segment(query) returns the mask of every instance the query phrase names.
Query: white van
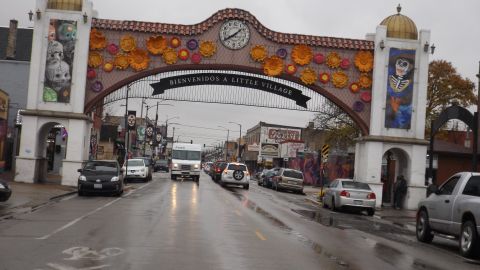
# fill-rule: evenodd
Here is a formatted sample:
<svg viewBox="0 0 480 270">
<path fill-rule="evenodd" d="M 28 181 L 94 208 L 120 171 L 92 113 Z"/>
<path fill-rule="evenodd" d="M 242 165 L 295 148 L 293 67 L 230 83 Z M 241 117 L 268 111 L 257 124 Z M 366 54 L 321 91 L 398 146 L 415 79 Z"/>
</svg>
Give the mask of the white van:
<svg viewBox="0 0 480 270">
<path fill-rule="evenodd" d="M 174 143 L 172 147 L 171 172 L 171 179 L 174 180 L 178 178 L 192 178 L 193 180 L 198 182 L 200 177 L 201 163 L 201 155 L 202 145 L 198 144 Z"/>
</svg>

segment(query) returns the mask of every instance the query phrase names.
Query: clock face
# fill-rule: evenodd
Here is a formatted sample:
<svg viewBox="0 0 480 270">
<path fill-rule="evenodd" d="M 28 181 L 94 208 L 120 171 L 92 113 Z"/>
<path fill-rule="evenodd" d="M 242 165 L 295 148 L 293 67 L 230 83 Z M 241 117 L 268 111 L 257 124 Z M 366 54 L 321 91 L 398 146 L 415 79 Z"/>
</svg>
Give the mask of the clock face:
<svg viewBox="0 0 480 270">
<path fill-rule="evenodd" d="M 247 25 L 243 22 L 238 20 L 229 20 L 224 23 L 221 27 L 220 32 L 220 39 L 224 46 L 230 49 L 237 50 L 242 48 L 248 43 L 250 36 L 249 29 Z"/>
</svg>

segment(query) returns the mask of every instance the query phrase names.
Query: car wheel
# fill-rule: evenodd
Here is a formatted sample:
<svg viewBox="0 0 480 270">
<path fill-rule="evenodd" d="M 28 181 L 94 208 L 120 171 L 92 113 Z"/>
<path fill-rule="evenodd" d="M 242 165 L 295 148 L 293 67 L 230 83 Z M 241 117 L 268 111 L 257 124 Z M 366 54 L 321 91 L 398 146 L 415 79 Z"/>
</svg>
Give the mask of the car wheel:
<svg viewBox="0 0 480 270">
<path fill-rule="evenodd" d="M 261 181 L 262 180 L 257 180 L 257 182 L 258 186 L 262 186 Z"/>
<path fill-rule="evenodd" d="M 245 185 L 244 184 L 244 189 L 249 190 L 249 184 Z"/>
<path fill-rule="evenodd" d="M 368 216 L 373 216 L 375 212 L 375 209 L 374 208 L 371 208 L 367 209 L 367 212 Z"/>
<path fill-rule="evenodd" d="M 84 192 L 80 190 L 77 191 L 78 195 L 79 196 L 84 196 Z"/>
<path fill-rule="evenodd" d="M 176 176 L 172 174 L 171 175 L 171 180 L 176 180 Z"/>
<path fill-rule="evenodd" d="M 480 256 L 480 248 L 478 236 L 475 224 L 475 222 L 471 220 L 466 220 L 462 225 L 460 237 L 459 241 L 460 251 L 461 255 L 468 258 L 474 258 Z"/>
<path fill-rule="evenodd" d="M 416 236 L 418 241 L 428 243 L 432 242 L 434 236 L 432 232 L 430 227 L 429 222 L 428 214 L 426 210 L 422 209 L 417 215 L 416 226 Z"/>
</svg>

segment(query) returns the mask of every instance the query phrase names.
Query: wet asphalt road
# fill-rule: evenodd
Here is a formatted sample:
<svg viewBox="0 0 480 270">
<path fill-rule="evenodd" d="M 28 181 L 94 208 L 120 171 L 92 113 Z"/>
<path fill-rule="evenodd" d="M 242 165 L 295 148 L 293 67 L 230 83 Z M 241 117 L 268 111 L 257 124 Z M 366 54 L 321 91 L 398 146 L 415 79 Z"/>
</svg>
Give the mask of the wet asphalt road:
<svg viewBox="0 0 480 270">
<path fill-rule="evenodd" d="M 68 197 L 61 201 L 41 208 L 31 213 L 17 215 L 14 219 L 0 221 L 0 269 L 56 269 L 63 270 L 88 269 L 315 269 L 479 269 L 480 265 L 469 262 L 457 255 L 455 243 L 447 240 L 435 240 L 433 246 L 417 243 L 411 231 L 378 219 L 357 214 L 335 213 L 317 207 L 300 194 L 280 193 L 257 186 L 255 182 L 251 182 L 250 190 L 233 187 L 223 188 L 211 181 L 207 175 L 202 175 L 199 185 L 190 181 L 171 181 L 168 174 L 156 174 L 153 182 L 133 184 L 134 188 L 119 198 L 106 196 Z"/>
</svg>

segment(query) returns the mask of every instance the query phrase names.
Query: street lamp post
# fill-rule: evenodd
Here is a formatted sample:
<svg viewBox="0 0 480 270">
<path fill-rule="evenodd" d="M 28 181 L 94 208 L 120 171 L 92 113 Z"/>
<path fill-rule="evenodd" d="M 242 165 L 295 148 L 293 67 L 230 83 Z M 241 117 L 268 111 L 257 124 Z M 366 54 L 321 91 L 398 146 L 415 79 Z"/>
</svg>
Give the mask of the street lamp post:
<svg viewBox="0 0 480 270">
<path fill-rule="evenodd" d="M 239 139 L 238 150 L 237 161 L 240 161 L 241 160 L 240 153 L 241 155 L 240 147 L 242 134 L 241 129 L 241 124 L 231 121 L 228 123 L 231 123 L 239 125 L 239 131 L 240 135 Z"/>
<path fill-rule="evenodd" d="M 227 130 L 227 135 L 226 142 L 224 147 L 225 155 L 225 161 L 228 162 L 228 145 L 229 133 L 229 129 L 225 127 L 221 126 L 219 126 L 217 127 L 223 128 Z"/>
</svg>

